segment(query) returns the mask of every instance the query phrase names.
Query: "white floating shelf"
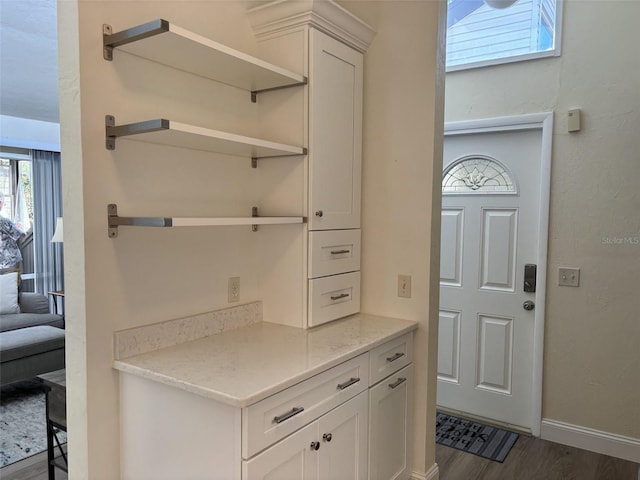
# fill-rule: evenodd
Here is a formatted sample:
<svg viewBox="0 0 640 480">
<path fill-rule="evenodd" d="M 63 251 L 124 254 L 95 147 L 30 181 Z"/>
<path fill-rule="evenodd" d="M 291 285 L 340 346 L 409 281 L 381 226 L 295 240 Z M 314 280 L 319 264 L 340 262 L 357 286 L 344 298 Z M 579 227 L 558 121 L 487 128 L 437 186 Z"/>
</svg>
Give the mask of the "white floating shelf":
<svg viewBox="0 0 640 480">
<path fill-rule="evenodd" d="M 135 55 L 172 67 L 243 89 L 255 94 L 263 91 L 307 84 L 307 79 L 303 76 L 231 48 L 175 25 L 166 20 L 159 19 L 112 34 L 110 25 L 103 25 L 104 58 L 112 61 L 114 48 Z"/>
<path fill-rule="evenodd" d="M 214 152 L 256 159 L 297 155 L 305 155 L 307 152 L 306 148 L 283 144 L 211 129 L 186 124 L 165 119 L 157 119 L 118 126 L 114 125 L 115 121 L 114 116 L 106 115 L 106 149 L 115 150 L 117 137 L 127 137 L 131 140 Z"/>
<path fill-rule="evenodd" d="M 118 216 L 116 204 L 108 204 L 108 231 L 109 237 L 113 238 L 118 236 L 118 227 L 123 226 L 146 227 L 162 227 L 166 228 L 177 227 L 196 227 L 219 226 L 251 226 L 255 232 L 258 225 L 274 225 L 297 224 L 305 223 L 305 217 L 299 216 L 265 216 L 235 217 L 126 217 Z M 254 206 L 254 214 L 257 215 L 257 210 Z"/>
</svg>

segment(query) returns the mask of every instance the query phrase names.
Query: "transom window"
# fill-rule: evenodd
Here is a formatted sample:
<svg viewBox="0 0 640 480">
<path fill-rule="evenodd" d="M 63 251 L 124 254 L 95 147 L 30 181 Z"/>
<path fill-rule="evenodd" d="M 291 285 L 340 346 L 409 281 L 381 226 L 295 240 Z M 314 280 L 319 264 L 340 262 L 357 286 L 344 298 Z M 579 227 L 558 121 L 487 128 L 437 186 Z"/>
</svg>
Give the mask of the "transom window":
<svg viewBox="0 0 640 480">
<path fill-rule="evenodd" d="M 513 194 L 517 193 L 516 183 L 506 168 L 498 161 L 490 157 L 479 155 L 474 155 L 460 158 L 452 163 L 443 173 L 442 188 L 442 194 Z"/>
<path fill-rule="evenodd" d="M 448 0 L 446 64 L 449 71 L 551 56 L 560 55 L 560 19 L 562 0 Z"/>
</svg>

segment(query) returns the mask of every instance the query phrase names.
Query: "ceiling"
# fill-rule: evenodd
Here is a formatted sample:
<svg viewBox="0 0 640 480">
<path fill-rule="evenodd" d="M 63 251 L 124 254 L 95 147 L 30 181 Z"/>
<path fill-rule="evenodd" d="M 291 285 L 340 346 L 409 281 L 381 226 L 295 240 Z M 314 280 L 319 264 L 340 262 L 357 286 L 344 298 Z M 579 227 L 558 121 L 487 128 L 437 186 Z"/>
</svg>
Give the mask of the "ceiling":
<svg viewBox="0 0 640 480">
<path fill-rule="evenodd" d="M 0 114 L 4 115 L 59 123 L 58 102 L 57 20 L 57 7 L 56 0 L 0 0 Z"/>
</svg>

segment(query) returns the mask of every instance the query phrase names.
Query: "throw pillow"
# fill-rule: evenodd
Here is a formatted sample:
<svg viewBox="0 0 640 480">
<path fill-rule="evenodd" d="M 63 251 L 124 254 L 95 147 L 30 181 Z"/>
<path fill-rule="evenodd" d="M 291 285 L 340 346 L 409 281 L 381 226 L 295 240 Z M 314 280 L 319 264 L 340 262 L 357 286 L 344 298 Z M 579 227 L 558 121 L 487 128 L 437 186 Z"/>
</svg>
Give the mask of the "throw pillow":
<svg viewBox="0 0 640 480">
<path fill-rule="evenodd" d="M 9 274 L 0 275 L 0 314 L 14 314 L 20 312 L 18 301 L 18 272 L 8 273 Z"/>
</svg>

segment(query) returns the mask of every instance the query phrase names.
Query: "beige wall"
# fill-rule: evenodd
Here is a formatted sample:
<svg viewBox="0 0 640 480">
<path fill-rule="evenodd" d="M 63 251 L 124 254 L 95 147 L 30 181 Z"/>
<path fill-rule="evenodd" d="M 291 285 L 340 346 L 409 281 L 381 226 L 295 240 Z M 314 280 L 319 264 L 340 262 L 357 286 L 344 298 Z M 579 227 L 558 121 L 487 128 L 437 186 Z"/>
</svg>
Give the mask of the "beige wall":
<svg viewBox="0 0 640 480">
<path fill-rule="evenodd" d="M 414 413 L 414 470 L 423 474 L 435 464 L 435 405 L 438 284 L 439 276 L 439 248 L 441 145 L 442 125 L 442 83 L 437 75 L 439 4 L 435 1 L 395 1 L 391 2 L 349 2 L 344 4 L 374 28 L 377 33 L 365 57 L 365 75 L 363 173 L 362 310 L 366 312 L 416 320 L 420 325 L 415 341 L 416 383 Z M 412 299 L 397 297 L 397 274 L 412 275 Z"/>
<path fill-rule="evenodd" d="M 65 249 L 68 316 L 67 359 L 69 379 L 69 424 L 72 478 L 112 479 L 118 477 L 118 375 L 112 368 L 113 331 L 227 307 L 227 277 L 241 276 L 241 301 L 265 300 L 265 313 L 274 309 L 291 313 L 284 320 L 300 324 L 301 296 L 302 226 L 262 227 L 258 233 L 252 233 L 250 227 L 165 229 L 121 228 L 118 239 L 107 238 L 107 203 L 117 203 L 121 216 L 250 216 L 251 206 L 268 204 L 272 214 L 302 214 L 302 175 L 300 159 L 274 162 L 252 171 L 248 159 L 119 140 L 115 153 L 104 148 L 104 114 L 114 114 L 118 124 L 162 117 L 212 128 L 261 137 L 257 107 L 249 101 L 249 93 L 117 52 L 113 63 L 102 59 L 102 23 L 110 23 L 116 31 L 157 18 L 167 18 L 181 26 L 248 53 L 256 51 L 256 42 L 245 14 L 247 2 L 186 2 L 178 1 L 132 2 L 108 1 L 74 2 L 60 2 L 61 127 L 62 133 L 64 200 L 66 225 Z M 278 286 L 265 295 L 263 287 L 274 272 L 273 258 L 293 267 L 291 275 L 278 275 Z M 271 136 L 270 140 L 296 143 L 290 138 L 297 126 L 284 124 L 280 136 Z M 265 200 L 267 190 L 283 192 Z"/>
<path fill-rule="evenodd" d="M 640 125 L 640 73 L 636 35 L 640 6 L 638 2 L 587 2 L 565 1 L 562 57 L 446 74 L 446 121 L 455 121 L 548 111 L 555 111 L 553 144 L 548 282 L 545 339 L 543 395 L 543 417 L 576 425 L 640 439 L 640 323 L 637 318 L 640 305 L 637 281 L 640 276 Z M 559 266 L 581 267 L 580 288 L 558 287 Z M 567 111 L 571 108 L 582 108 L 584 129 L 578 133 L 567 133 Z"/>
<path fill-rule="evenodd" d="M 241 301 L 264 300 L 265 320 L 297 324 L 302 305 L 302 230 L 300 226 L 266 227 L 255 235 L 247 228 L 165 230 L 121 228 L 118 239 L 107 238 L 106 204 L 117 203 L 121 216 L 187 216 L 248 215 L 251 205 L 267 205 L 273 213 L 300 214 L 303 204 L 303 168 L 292 160 L 251 170 L 249 162 L 213 154 L 119 140 L 115 153 L 104 149 L 104 114 L 115 114 L 117 124 L 161 117 L 261 137 L 261 112 L 249 102 L 246 93 L 117 52 L 113 63 L 102 60 L 102 23 L 110 23 L 115 31 L 156 18 L 166 18 L 186 28 L 243 51 L 254 54 L 258 47 L 245 14 L 247 1 L 190 2 L 178 1 L 130 2 L 108 1 L 59 1 L 61 116 L 65 221 L 65 265 L 68 322 L 67 353 L 70 468 L 71 478 L 113 479 L 119 475 L 118 378 L 112 367 L 113 331 L 225 307 L 228 277 L 241 276 Z M 366 64 L 365 111 L 363 310 L 420 320 L 418 362 L 416 470 L 425 470 L 434 463 L 433 430 L 434 394 L 434 362 L 435 349 L 427 347 L 437 301 L 428 302 L 437 263 L 429 260 L 438 243 L 431 241 L 432 208 L 434 157 L 442 121 L 436 114 L 436 62 L 437 2 L 357 2 L 353 9 L 380 30 Z M 395 297 L 397 273 L 413 274 L 413 299 L 404 301 Z M 271 140 L 293 143 L 303 134 L 298 125 L 283 123 L 281 132 L 269 132 Z"/>
</svg>

